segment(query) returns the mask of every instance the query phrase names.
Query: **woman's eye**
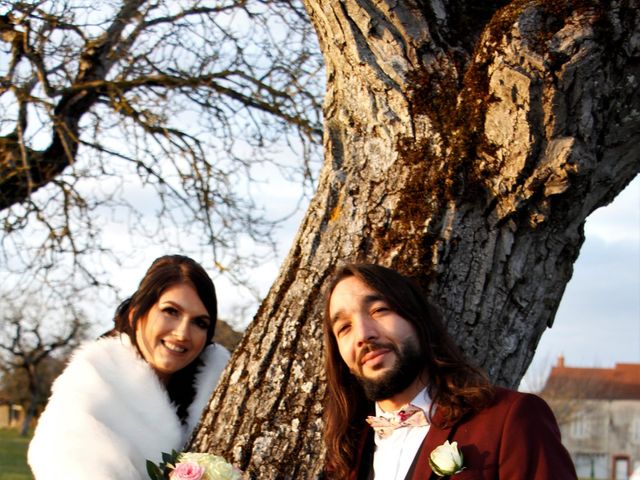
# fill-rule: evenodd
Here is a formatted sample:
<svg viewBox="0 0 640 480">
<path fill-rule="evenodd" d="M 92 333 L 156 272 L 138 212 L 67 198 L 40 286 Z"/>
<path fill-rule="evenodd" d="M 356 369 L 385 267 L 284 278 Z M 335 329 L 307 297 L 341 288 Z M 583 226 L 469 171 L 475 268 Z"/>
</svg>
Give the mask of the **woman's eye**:
<svg viewBox="0 0 640 480">
<path fill-rule="evenodd" d="M 209 321 L 204 319 L 196 319 L 195 324 L 200 328 L 205 330 L 209 328 Z"/>
<path fill-rule="evenodd" d="M 167 314 L 172 316 L 176 316 L 178 313 L 177 309 L 176 309 L 173 307 L 167 307 L 163 309 L 163 312 Z"/>
</svg>

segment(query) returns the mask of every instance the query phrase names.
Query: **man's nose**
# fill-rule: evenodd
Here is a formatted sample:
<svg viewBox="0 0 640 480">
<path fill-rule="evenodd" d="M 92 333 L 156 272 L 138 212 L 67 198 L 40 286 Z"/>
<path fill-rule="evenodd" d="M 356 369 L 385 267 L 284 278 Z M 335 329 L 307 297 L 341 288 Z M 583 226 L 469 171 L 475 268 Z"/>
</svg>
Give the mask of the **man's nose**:
<svg viewBox="0 0 640 480">
<path fill-rule="evenodd" d="M 356 340 L 359 347 L 369 342 L 378 338 L 379 333 L 376 325 L 374 321 L 367 315 L 362 315 L 354 322 L 356 330 Z"/>
</svg>

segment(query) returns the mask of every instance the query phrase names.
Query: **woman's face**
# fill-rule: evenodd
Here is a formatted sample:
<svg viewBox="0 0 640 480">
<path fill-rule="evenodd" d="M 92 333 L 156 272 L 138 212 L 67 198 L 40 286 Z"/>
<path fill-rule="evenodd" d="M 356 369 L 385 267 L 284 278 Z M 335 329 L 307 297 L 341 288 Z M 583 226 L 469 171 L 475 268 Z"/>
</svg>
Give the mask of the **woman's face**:
<svg viewBox="0 0 640 480">
<path fill-rule="evenodd" d="M 152 307 L 146 316 L 139 319 L 136 328 L 136 341 L 143 356 L 156 372 L 162 381 L 166 383 L 172 374 L 188 365 L 197 358 L 204 348 L 207 338 L 208 328 L 212 320 L 194 287 L 189 283 L 181 283 L 168 288 L 163 292 L 157 302 Z"/>
</svg>

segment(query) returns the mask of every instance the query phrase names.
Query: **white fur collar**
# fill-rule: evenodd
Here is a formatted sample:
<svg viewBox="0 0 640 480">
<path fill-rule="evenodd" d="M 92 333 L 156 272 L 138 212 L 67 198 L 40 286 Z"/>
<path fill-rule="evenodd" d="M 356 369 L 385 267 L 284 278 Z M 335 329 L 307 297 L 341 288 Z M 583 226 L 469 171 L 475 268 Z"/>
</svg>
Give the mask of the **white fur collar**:
<svg viewBox="0 0 640 480">
<path fill-rule="evenodd" d="M 229 359 L 230 355 L 228 351 L 222 346 L 217 344 L 210 344 L 201 352 L 200 359 L 203 364 L 199 369 L 195 376 L 194 380 L 196 393 L 192 402 L 187 411 L 187 416 L 185 430 L 185 442 L 198 424 L 204 410 L 207 405 L 212 393 L 218 382 L 219 378 Z M 120 336 L 122 343 L 133 347 L 129 336 L 124 334 Z"/>
<path fill-rule="evenodd" d="M 198 424 L 204 410 L 207 405 L 213 391 L 217 384 L 221 374 L 229 360 L 230 354 L 225 348 L 217 344 L 213 344 L 206 347 L 200 357 L 204 364 L 200 369 L 195 378 L 196 394 L 192 403 L 188 409 L 186 439 L 190 436 L 194 429 Z"/>
<path fill-rule="evenodd" d="M 29 463 L 37 480 L 60 479 L 129 480 L 146 478 L 145 460 L 160 461 L 161 453 L 182 448 L 186 439 L 196 425 L 226 363 L 230 354 L 222 347 L 217 345 L 208 346 L 202 354 L 204 364 L 196 376 L 196 396 L 188 411 L 187 426 L 181 425 L 173 405 L 158 378 L 148 364 L 139 355 L 125 335 L 118 337 L 109 337 L 86 343 L 75 351 L 67 367 L 54 383 L 50 400 L 38 423 L 28 454 Z"/>
</svg>

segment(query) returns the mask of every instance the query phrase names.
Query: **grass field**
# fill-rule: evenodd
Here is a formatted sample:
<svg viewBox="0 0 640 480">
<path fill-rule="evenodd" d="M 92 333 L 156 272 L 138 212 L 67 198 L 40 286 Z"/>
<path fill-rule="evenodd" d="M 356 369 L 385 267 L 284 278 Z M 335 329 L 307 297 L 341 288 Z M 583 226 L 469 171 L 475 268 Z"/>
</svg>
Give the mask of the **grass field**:
<svg viewBox="0 0 640 480">
<path fill-rule="evenodd" d="M 8 429 L 0 429 L 0 480 L 34 480 L 26 463 L 26 455 L 27 447 L 30 437 L 21 437 L 16 430 Z"/>
</svg>

